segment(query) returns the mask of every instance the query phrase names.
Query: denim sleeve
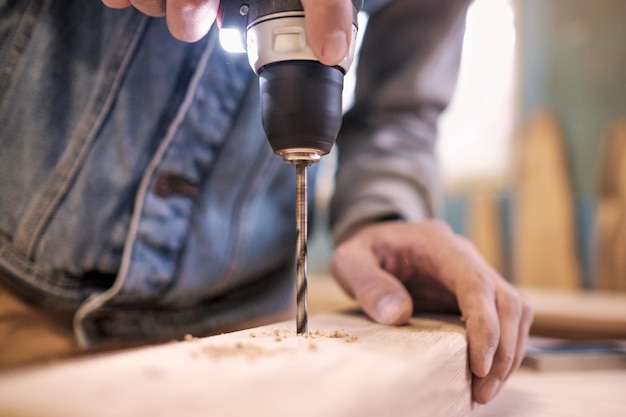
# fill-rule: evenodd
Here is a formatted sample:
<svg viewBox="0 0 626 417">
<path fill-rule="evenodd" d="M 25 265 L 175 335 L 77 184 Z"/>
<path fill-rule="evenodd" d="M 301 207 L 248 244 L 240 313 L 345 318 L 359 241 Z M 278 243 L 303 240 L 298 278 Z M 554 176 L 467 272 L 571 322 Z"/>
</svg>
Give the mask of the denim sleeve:
<svg viewBox="0 0 626 417">
<path fill-rule="evenodd" d="M 398 217 L 408 221 L 417 221 L 437 216 L 441 208 L 442 193 L 435 151 L 438 118 L 451 99 L 458 75 L 468 0 L 394 0 L 371 15 L 363 41 L 357 69 L 357 82 L 354 107 L 345 115 L 343 126 L 337 141 L 338 157 L 335 192 L 331 204 L 331 221 L 334 241 L 339 242 L 362 225 L 381 218 Z"/>
</svg>

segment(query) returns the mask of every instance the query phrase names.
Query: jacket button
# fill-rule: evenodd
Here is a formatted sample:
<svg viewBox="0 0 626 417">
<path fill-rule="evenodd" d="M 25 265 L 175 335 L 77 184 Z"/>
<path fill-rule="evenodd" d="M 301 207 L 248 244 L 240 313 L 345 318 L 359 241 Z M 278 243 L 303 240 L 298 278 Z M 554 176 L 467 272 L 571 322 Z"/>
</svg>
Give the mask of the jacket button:
<svg viewBox="0 0 626 417">
<path fill-rule="evenodd" d="M 170 172 L 164 172 L 159 175 L 155 181 L 153 187 L 153 191 L 160 197 L 165 198 L 174 195 L 184 195 L 193 197 L 198 195 L 199 191 L 198 187 L 193 184 L 188 180 L 176 173 Z"/>
</svg>

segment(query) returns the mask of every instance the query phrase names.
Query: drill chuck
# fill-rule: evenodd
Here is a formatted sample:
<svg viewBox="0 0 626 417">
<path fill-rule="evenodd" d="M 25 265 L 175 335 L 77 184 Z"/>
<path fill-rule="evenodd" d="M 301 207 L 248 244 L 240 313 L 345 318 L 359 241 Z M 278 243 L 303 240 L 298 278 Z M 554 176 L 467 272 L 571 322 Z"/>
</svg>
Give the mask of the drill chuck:
<svg viewBox="0 0 626 417">
<path fill-rule="evenodd" d="M 316 61 L 285 61 L 264 66 L 259 72 L 262 117 L 264 129 L 274 152 L 282 155 L 285 150 L 296 148 L 317 149 L 323 156 L 332 149 L 341 125 L 342 117 L 342 104 L 343 74 L 338 68 L 326 66 Z"/>
</svg>

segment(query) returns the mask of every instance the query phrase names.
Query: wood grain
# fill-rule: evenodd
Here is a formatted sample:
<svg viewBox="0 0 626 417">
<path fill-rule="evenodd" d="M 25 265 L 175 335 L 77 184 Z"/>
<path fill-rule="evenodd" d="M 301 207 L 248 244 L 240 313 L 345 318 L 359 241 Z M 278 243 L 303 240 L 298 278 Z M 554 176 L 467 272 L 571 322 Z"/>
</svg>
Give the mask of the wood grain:
<svg viewBox="0 0 626 417">
<path fill-rule="evenodd" d="M 577 238 L 575 231 L 575 220 L 574 201 L 567 169 L 564 141 L 554 115 L 548 112 L 540 112 L 533 116 L 529 124 L 528 132 L 522 140 L 520 152 L 520 170 L 516 186 L 514 225 L 513 268 L 515 282 L 520 285 L 545 288 L 573 289 L 581 287 L 581 272 L 576 252 Z"/>
<path fill-rule="evenodd" d="M 447 322 L 416 318 L 408 326 L 392 327 L 375 324 L 358 314 L 337 313 L 311 317 L 311 337 L 296 336 L 291 322 L 201 339 L 196 339 L 95 358 L 76 360 L 44 368 L 37 368 L 0 376 L 0 414 L 4 417 L 193 416 L 334 416 L 469 416 L 472 408 L 469 373 L 467 367 L 467 345 L 463 327 Z"/>
<path fill-rule="evenodd" d="M 596 264 L 595 271 L 596 285 L 599 289 L 626 292 L 626 122 L 622 121 L 614 124 L 606 137 L 602 159 L 595 231 L 595 239 L 596 249 L 595 256 Z"/>
</svg>

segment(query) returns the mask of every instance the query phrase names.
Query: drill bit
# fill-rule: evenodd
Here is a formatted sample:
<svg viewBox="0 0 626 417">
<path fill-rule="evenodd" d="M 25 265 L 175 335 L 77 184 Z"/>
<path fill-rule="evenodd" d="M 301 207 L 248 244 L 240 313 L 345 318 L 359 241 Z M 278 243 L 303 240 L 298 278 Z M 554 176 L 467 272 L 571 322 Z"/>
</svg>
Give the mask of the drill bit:
<svg viewBox="0 0 626 417">
<path fill-rule="evenodd" d="M 288 148 L 279 152 L 284 161 L 296 167 L 296 231 L 297 235 L 295 261 L 296 259 L 296 326 L 297 334 L 303 334 L 308 333 L 307 298 L 307 238 L 308 216 L 307 187 L 307 167 L 319 161 L 324 151 L 312 148 Z"/>
<path fill-rule="evenodd" d="M 296 303 L 297 311 L 296 316 L 297 334 L 308 333 L 307 298 L 307 225 L 308 219 L 307 196 L 307 167 L 309 163 L 305 161 L 300 161 L 300 163 L 295 164 L 296 168 L 296 228 L 297 234 L 296 257 Z"/>
</svg>

